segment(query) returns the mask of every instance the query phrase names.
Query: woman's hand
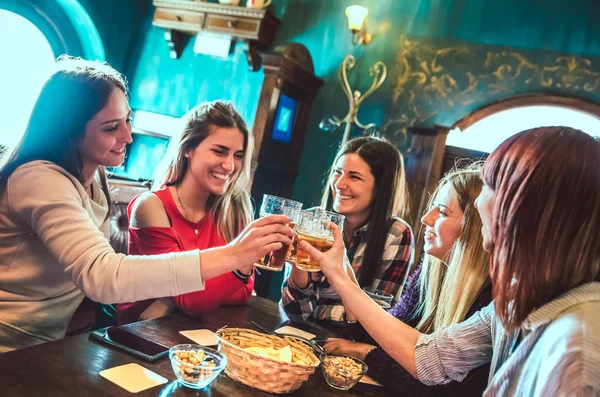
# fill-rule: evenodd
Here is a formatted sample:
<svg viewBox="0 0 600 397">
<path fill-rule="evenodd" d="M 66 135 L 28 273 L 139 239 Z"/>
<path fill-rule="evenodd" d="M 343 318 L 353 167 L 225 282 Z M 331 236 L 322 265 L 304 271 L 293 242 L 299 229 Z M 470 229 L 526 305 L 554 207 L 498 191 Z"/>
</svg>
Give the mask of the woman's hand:
<svg viewBox="0 0 600 397">
<path fill-rule="evenodd" d="M 291 244 L 293 232 L 287 225 L 290 221 L 287 216 L 279 215 L 270 215 L 251 222 L 234 240 L 225 246 L 202 250 L 200 254 L 200 270 L 202 279 L 207 280 L 228 272 L 251 266 L 266 254 Z"/>
<path fill-rule="evenodd" d="M 326 340 L 324 345 L 324 349 L 327 354 L 342 355 L 350 356 L 362 360 L 364 360 L 368 353 L 372 350 L 376 348 L 375 346 L 363 343 L 356 342 L 345 339 L 337 338 L 330 338 Z"/>
<path fill-rule="evenodd" d="M 251 265 L 270 252 L 280 250 L 284 245 L 289 246 L 292 242 L 293 232 L 291 228 L 286 225 L 290 222 L 288 216 L 278 215 L 268 215 L 252 222 L 232 241 L 227 245 L 232 248 L 240 268 Z"/>
<path fill-rule="evenodd" d="M 329 227 L 334 232 L 334 243 L 331 249 L 326 252 L 321 252 L 313 247 L 305 241 L 300 241 L 299 246 L 314 259 L 316 263 L 320 266 L 322 271 L 327 277 L 330 284 L 335 288 L 336 283 L 342 283 L 350 280 L 344 261 L 345 253 L 345 248 L 341 232 L 339 227 L 333 223 L 330 223 Z"/>
</svg>

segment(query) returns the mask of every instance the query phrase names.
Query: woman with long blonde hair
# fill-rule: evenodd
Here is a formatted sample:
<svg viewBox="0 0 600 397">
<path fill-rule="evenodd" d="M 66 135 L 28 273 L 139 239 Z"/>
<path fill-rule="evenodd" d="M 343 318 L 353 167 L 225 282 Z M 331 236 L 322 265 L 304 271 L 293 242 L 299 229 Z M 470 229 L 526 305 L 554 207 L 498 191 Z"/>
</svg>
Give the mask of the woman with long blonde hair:
<svg viewBox="0 0 600 397">
<path fill-rule="evenodd" d="M 128 210 L 130 216 L 129 243 L 129 253 L 143 255 L 211 248 L 221 246 L 234 239 L 252 219 L 252 206 L 247 188 L 250 176 L 250 165 L 253 149 L 253 138 L 245 122 L 230 103 L 217 101 L 198 105 L 183 118 L 185 124 L 180 136 L 173 138 L 165 157 L 156 169 L 152 191 L 142 194 L 130 203 Z M 251 266 L 246 266 L 208 281 L 204 290 L 163 299 L 118 305 L 117 310 L 119 322 L 124 323 L 164 316 L 177 308 L 189 315 L 199 315 L 222 305 L 244 304 L 250 299 L 254 283 Z"/>
<path fill-rule="evenodd" d="M 430 198 L 427 213 L 420 219 L 425 227 L 424 257 L 420 267 L 410 276 L 399 302 L 388 313 L 425 333 L 431 333 L 446 326 L 458 323 L 487 305 L 491 300 L 491 288 L 488 271 L 489 255 L 482 247 L 481 220 L 474 206 L 474 202 L 481 190 L 480 165 L 474 164 L 463 168 L 456 168 L 445 175 Z M 329 339 L 324 346 L 326 351 L 333 354 L 350 355 L 365 361 L 369 368 L 369 375 L 390 389 L 406 391 L 416 395 L 446 395 L 481 396 L 490 366 L 482 367 L 472 372 L 463 382 L 432 388 L 416 380 L 379 347 L 375 346 L 362 327 L 357 323 L 351 330 L 355 340 L 368 341 L 369 343 L 354 342 L 343 339 Z"/>
</svg>

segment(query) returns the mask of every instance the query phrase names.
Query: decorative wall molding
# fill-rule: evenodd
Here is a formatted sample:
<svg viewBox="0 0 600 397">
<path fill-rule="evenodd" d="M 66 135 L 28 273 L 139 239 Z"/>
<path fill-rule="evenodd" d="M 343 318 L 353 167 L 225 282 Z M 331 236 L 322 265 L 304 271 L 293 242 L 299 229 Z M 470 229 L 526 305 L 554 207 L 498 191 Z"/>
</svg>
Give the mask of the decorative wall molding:
<svg viewBox="0 0 600 397">
<path fill-rule="evenodd" d="M 497 46 L 459 42 L 446 42 L 438 40 L 415 38 L 401 35 L 393 74 L 392 103 L 387 110 L 387 120 L 384 125 L 385 135 L 397 144 L 405 141 L 408 127 L 428 127 L 436 124 L 450 127 L 473 111 L 494 102 L 513 97 L 534 94 L 544 94 L 578 98 L 594 103 L 600 103 L 600 57 L 585 57 L 540 51 L 520 50 Z"/>
</svg>

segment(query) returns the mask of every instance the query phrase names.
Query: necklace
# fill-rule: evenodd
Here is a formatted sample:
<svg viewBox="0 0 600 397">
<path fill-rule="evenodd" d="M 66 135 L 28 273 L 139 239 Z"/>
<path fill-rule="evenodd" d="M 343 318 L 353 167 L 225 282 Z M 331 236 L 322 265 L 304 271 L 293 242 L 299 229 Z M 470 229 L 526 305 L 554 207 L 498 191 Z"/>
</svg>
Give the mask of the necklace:
<svg viewBox="0 0 600 397">
<path fill-rule="evenodd" d="M 192 222 L 191 218 L 188 213 L 186 208 L 183 204 L 178 192 L 178 187 L 176 187 L 176 193 L 179 203 L 182 208 L 184 212 L 184 215 L 189 225 L 195 233 L 196 237 L 196 246 L 198 246 L 198 229 L 194 227 L 194 223 Z"/>
</svg>

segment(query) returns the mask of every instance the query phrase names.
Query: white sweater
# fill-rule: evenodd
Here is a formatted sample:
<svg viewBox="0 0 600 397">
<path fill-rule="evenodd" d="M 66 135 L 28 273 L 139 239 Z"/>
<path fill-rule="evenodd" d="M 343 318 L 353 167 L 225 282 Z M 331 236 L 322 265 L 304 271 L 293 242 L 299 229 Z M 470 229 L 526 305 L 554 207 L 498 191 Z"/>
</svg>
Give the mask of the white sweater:
<svg viewBox="0 0 600 397">
<path fill-rule="evenodd" d="M 92 186 L 94 200 L 90 199 L 82 184 L 68 172 L 53 163 L 45 161 L 34 161 L 20 166 L 9 178 L 6 188 L 0 197 L 0 352 L 28 346 L 65 337 L 68 322 L 85 295 L 95 301 L 103 303 L 120 303 L 182 294 L 204 289 L 200 271 L 200 256 L 197 250 L 153 256 L 127 256 L 115 253 L 108 242 L 108 224 L 105 220 L 108 210 L 106 197 L 95 180 Z"/>
</svg>

